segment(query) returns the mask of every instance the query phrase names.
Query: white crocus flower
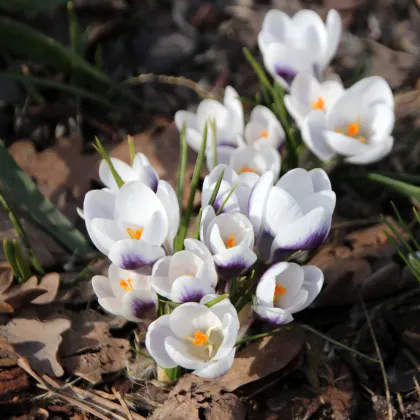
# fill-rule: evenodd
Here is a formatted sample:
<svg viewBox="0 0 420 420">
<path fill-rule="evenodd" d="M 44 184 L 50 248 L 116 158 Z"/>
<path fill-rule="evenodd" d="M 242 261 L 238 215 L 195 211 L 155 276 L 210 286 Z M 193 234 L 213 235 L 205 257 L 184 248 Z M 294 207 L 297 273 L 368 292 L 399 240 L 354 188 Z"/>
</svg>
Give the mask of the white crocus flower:
<svg viewBox="0 0 420 420">
<path fill-rule="evenodd" d="M 306 308 L 313 302 L 320 292 L 323 284 L 324 278 L 323 272 L 318 268 L 314 266 L 300 266 L 294 263 L 282 262 L 273 265 L 263 274 L 258 284 L 256 291 L 256 307 L 254 307 L 255 312 L 264 319 L 273 324 L 279 325 L 288 323 L 293 320 L 293 314 Z"/>
<path fill-rule="evenodd" d="M 252 225 L 246 216 L 240 213 L 222 214 L 216 216 L 215 212 L 212 206 L 208 206 L 203 209 L 200 230 L 200 239 L 208 248 L 212 254 L 220 277 L 226 279 L 230 279 L 241 275 L 247 271 L 257 260 L 257 255 L 253 252 L 254 240 L 254 234 Z"/>
<path fill-rule="evenodd" d="M 184 368 L 193 370 L 193 374 L 205 378 L 216 378 L 224 375 L 232 366 L 235 353 L 235 344 L 239 328 L 239 320 L 234 307 L 227 298 L 209 308 L 204 305 L 218 296 L 216 295 L 207 295 L 198 303 L 193 302 L 185 303 L 175 308 L 171 314 L 161 316 L 149 326 L 146 336 L 146 348 L 158 365 L 164 368 L 173 368 L 179 365 Z"/>
<path fill-rule="evenodd" d="M 97 295 L 99 304 L 107 311 L 111 313 L 125 318 L 133 322 L 148 321 L 153 320 L 156 316 L 158 299 L 156 293 L 151 290 L 150 279 L 150 269 L 145 268 L 135 271 L 130 271 L 122 269 L 111 263 L 108 272 L 108 277 L 97 275 L 92 278 L 92 284 L 95 294 Z"/>
<path fill-rule="evenodd" d="M 166 181 L 159 181 L 157 193 L 155 193 L 141 181 L 135 181 L 124 184 L 117 192 L 108 189 L 90 191 L 86 194 L 84 202 L 84 214 L 87 231 L 96 247 L 103 253 L 109 257 L 112 262 L 122 268 L 131 270 L 151 264 L 165 255 L 163 248 L 164 243 L 169 249 L 177 230 L 179 222 L 179 210 L 175 192 Z"/>
<path fill-rule="evenodd" d="M 134 158 L 132 166 L 117 158 L 111 158 L 112 163 L 116 171 L 124 182 L 135 181 L 140 180 L 155 192 L 156 192 L 158 186 L 159 178 L 157 173 L 150 163 L 147 157 L 142 153 L 137 153 Z M 117 191 L 118 187 L 114 178 L 106 161 L 102 160 L 99 167 L 99 175 L 100 179 L 107 188 Z"/>
<path fill-rule="evenodd" d="M 319 159 L 326 161 L 337 155 L 343 156 L 346 162 L 356 164 L 367 164 L 375 162 L 383 158 L 391 151 L 393 144 L 392 132 L 395 120 L 393 95 L 389 86 L 383 78 L 377 76 L 373 76 L 361 80 L 343 93 L 335 103 L 326 113 L 321 111 L 311 111 L 306 117 L 302 125 L 302 137 L 308 147 Z"/>
<path fill-rule="evenodd" d="M 225 164 L 232 168 L 236 173 L 240 175 L 240 180 L 242 174 L 252 173 L 255 174 L 260 175 L 270 170 L 274 172 L 277 178 L 279 177 L 281 166 L 281 157 L 278 150 L 268 145 L 260 146 L 259 147 L 253 146 L 241 146 L 237 148 L 221 147 L 217 148 L 218 164 Z M 207 155 L 207 166 L 209 170 L 213 170 L 212 161 L 212 152 Z M 250 186 L 253 186 L 257 179 L 256 177 L 252 177 Z M 245 176 L 249 178 L 246 174 Z"/>
<path fill-rule="evenodd" d="M 295 120 L 297 124 L 301 127 L 305 118 L 310 112 L 314 110 L 326 112 L 331 108 L 343 93 L 344 89 L 340 80 L 330 80 L 320 83 L 314 76 L 309 73 L 299 73 L 295 78 L 292 83 L 289 95 L 285 95 L 284 102 L 288 111 Z"/>
<path fill-rule="evenodd" d="M 151 280 L 153 290 L 174 302 L 199 302 L 205 295 L 215 293 L 215 288 L 217 284 L 217 275 L 215 265 L 211 253 L 203 243 L 194 239 L 186 239 L 184 242 L 185 250 L 176 253 L 172 256 L 166 256 L 156 262 L 153 267 Z"/>
<path fill-rule="evenodd" d="M 196 113 L 185 111 L 177 111 L 174 119 L 178 129 L 180 132 L 185 122 L 186 126 L 186 135 L 187 141 L 191 148 L 197 152 L 200 150 L 203 136 L 204 126 L 214 119 L 216 126 L 216 141 L 218 145 L 223 145 L 233 147 L 237 147 L 237 136 L 243 134 L 244 126 L 244 122 L 243 107 L 236 90 L 228 85 L 225 90 L 224 100 L 223 104 L 216 100 L 212 99 L 206 99 L 201 102 L 198 107 Z M 212 146 L 212 131 L 208 126 L 207 149 L 210 150 Z"/>
<path fill-rule="evenodd" d="M 330 230 L 332 217 L 336 201 L 335 193 L 331 189 L 331 184 L 327 174 L 321 169 L 315 169 L 308 171 L 298 168 L 287 172 L 273 187 L 274 173 L 268 172 L 263 175 L 255 186 L 250 196 L 249 203 L 249 218 L 253 225 L 256 237 L 259 256 L 261 260 L 268 262 L 277 262 L 296 251 L 314 249 L 324 242 Z"/>
<path fill-rule="evenodd" d="M 271 10 L 265 16 L 261 32 L 258 37 L 258 44 L 263 56 L 265 65 L 267 69 L 277 81 L 288 90 L 295 76 L 300 72 L 309 72 L 319 76 L 328 65 L 336 52 L 341 36 L 341 18 L 336 10 L 329 10 L 325 24 L 316 12 L 309 10 L 302 10 L 298 12 L 291 18 L 285 13 L 279 10 Z"/>
<path fill-rule="evenodd" d="M 259 179 L 259 175 L 253 171 L 245 171 L 239 175 L 229 166 L 225 164 L 220 164 L 211 171 L 205 178 L 203 182 L 201 204 L 202 209 L 207 206 L 214 190 L 222 170 L 224 170 L 223 178 L 213 206 L 216 212 L 220 209 L 227 198 L 227 200 L 220 213 L 228 213 L 241 212 L 245 214 L 247 210 L 249 196 L 253 187 Z"/>
</svg>

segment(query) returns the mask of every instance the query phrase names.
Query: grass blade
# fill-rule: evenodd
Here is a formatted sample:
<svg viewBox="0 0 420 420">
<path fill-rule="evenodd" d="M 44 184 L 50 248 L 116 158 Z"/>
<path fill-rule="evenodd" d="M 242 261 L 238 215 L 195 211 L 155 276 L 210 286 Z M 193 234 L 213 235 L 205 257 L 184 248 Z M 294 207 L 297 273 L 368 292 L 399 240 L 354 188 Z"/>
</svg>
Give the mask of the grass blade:
<svg viewBox="0 0 420 420">
<path fill-rule="evenodd" d="M 420 200 L 420 187 L 415 186 L 405 182 L 399 181 L 389 177 L 381 175 L 377 173 L 368 173 L 367 178 L 371 180 L 382 184 L 396 191 L 401 194 L 406 196 L 411 197 L 417 200 Z"/>
<path fill-rule="evenodd" d="M 186 124 L 184 121 L 180 134 L 180 158 L 177 177 L 176 191 L 180 207 L 183 200 L 184 187 L 185 183 L 186 168 L 187 164 L 188 146 L 186 138 Z"/>
<path fill-rule="evenodd" d="M 32 275 L 32 273 L 26 259 L 25 258 L 20 248 L 18 241 L 15 238 L 12 242 L 14 254 L 14 257 L 20 273 L 20 280 L 21 278 L 23 283 L 24 282 L 29 279 Z"/>
<path fill-rule="evenodd" d="M 224 175 L 224 169 L 223 169 L 220 174 L 217 180 L 214 190 L 213 190 L 209 200 L 208 205 L 214 206 L 213 205 L 214 203 L 220 188 Z"/>
<path fill-rule="evenodd" d="M 132 166 L 134 162 L 135 154 L 136 156 L 136 151 L 134 141 L 132 136 L 130 135 L 128 135 L 127 140 L 129 148 L 130 164 Z"/>
<path fill-rule="evenodd" d="M 115 181 L 119 189 L 120 188 L 124 185 L 124 182 L 116 170 L 109 155 L 97 137 L 95 137 L 95 144 L 92 145 L 95 149 L 107 163 L 109 167 Z"/>
<path fill-rule="evenodd" d="M 20 270 L 17 264 L 14 253 L 14 249 L 12 240 L 8 239 L 4 239 L 3 242 L 3 250 L 5 257 L 6 260 L 9 264 L 14 276 L 18 281 L 19 282 L 21 282 L 20 275 Z"/>
<path fill-rule="evenodd" d="M 219 209 L 217 210 L 216 215 L 219 215 L 222 211 L 227 202 L 231 196 L 238 186 L 238 184 L 237 184 L 233 186 L 233 187 L 226 197 Z"/>
</svg>

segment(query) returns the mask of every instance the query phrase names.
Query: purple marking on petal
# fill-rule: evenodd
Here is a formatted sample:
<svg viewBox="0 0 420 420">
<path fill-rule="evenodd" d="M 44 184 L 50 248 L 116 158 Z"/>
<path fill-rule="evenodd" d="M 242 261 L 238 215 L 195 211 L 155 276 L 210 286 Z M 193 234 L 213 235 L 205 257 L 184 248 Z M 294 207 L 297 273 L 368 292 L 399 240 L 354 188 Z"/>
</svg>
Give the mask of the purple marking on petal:
<svg viewBox="0 0 420 420">
<path fill-rule="evenodd" d="M 297 74 L 296 70 L 286 65 L 276 65 L 275 68 L 275 73 L 280 77 L 284 79 L 289 86 L 290 86 Z"/>
<path fill-rule="evenodd" d="M 122 268 L 128 270 L 132 270 L 140 268 L 149 265 L 153 263 L 153 261 L 147 261 L 143 259 L 140 255 L 133 253 L 125 253 L 121 255 L 121 263 L 120 268 Z"/>
<path fill-rule="evenodd" d="M 218 142 L 217 141 L 217 146 L 220 146 L 234 148 L 236 149 L 237 148 L 237 144 L 227 141 L 223 140 L 222 140 Z"/>
<path fill-rule="evenodd" d="M 180 296 L 180 303 L 193 302 L 200 302 L 200 300 L 204 297 L 205 293 L 200 289 L 192 289 L 185 287 L 181 295 Z"/>
<path fill-rule="evenodd" d="M 232 279 L 241 275 L 250 268 L 250 267 L 242 257 L 237 257 L 234 259 L 230 260 L 230 262 L 224 266 L 218 265 L 216 263 L 218 275 L 226 280 Z"/>
<path fill-rule="evenodd" d="M 130 311 L 133 316 L 140 319 L 149 319 L 154 318 L 156 310 L 156 305 L 154 301 L 144 300 L 137 298 L 134 299 L 132 299 Z"/>
<path fill-rule="evenodd" d="M 285 324 L 284 323 L 284 317 L 280 316 L 271 316 L 265 319 L 267 322 L 273 325 L 277 325 L 277 326 Z"/>
<path fill-rule="evenodd" d="M 268 261 L 270 257 L 272 242 L 273 244 L 274 237 L 269 231 L 264 229 L 258 239 L 258 252 L 260 259 L 264 261 Z"/>
<path fill-rule="evenodd" d="M 148 168 L 146 168 L 146 169 L 148 176 L 149 187 L 156 193 L 157 191 L 159 179 L 154 169 L 150 167 Z"/>
</svg>

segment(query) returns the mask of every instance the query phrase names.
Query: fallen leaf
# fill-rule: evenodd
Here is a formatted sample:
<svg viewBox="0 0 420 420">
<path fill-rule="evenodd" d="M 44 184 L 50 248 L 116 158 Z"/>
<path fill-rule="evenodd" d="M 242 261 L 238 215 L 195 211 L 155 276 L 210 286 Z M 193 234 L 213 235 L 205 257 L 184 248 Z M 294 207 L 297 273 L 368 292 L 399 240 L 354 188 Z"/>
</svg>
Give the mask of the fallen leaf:
<svg viewBox="0 0 420 420">
<path fill-rule="evenodd" d="M 249 383 L 263 378 L 286 367 L 300 352 L 305 340 L 305 333 L 297 324 L 290 329 L 286 328 L 280 333 L 276 335 L 263 338 L 263 339 L 254 343 L 247 345 L 244 349 L 237 353 L 232 367 L 222 378 L 218 380 L 218 384 L 229 391 L 234 391 L 239 387 Z"/>
<path fill-rule="evenodd" d="M 100 319 L 104 317 L 92 310 L 88 310 L 78 313 L 73 313 L 70 315 L 72 322 L 72 329 L 66 332 L 63 336 L 63 345 L 60 353 L 62 364 L 66 371 L 79 376 L 94 384 L 99 383 L 102 379 L 102 375 L 119 371 L 125 369 L 126 365 L 126 354 L 129 348 L 129 340 L 120 338 L 113 338 L 109 330 L 111 324 Z"/>
<path fill-rule="evenodd" d="M 7 262 L 1 262 L 0 265 L 0 294 L 1 294 L 8 289 L 9 289 L 13 282 L 13 274 L 12 270 Z"/>
<path fill-rule="evenodd" d="M 28 376 L 24 370 L 20 367 L 16 367 L 11 369 L 0 371 L 0 402 L 10 402 L 16 394 L 16 393 L 29 387 L 29 383 Z"/>
<path fill-rule="evenodd" d="M 221 420 L 238 420 L 245 419 L 246 415 L 245 409 L 241 401 L 236 395 L 226 392 L 223 386 L 216 382 L 209 382 L 194 375 L 189 374 L 182 377 L 175 386 L 168 396 L 162 407 L 156 409 L 150 418 L 152 420 L 159 420 L 163 419 L 168 420 L 210 420 L 214 419 Z"/>
<path fill-rule="evenodd" d="M 12 318 L 6 325 L 0 326 L 0 336 L 5 338 L 8 342 L 14 346 L 16 353 L 22 356 L 27 357 L 33 369 L 40 374 L 47 374 L 53 376 L 60 376 L 64 373 L 63 369 L 57 359 L 57 353 L 62 340 L 61 334 L 70 328 L 71 324 L 69 320 L 61 318 L 43 321 L 31 318 Z"/>
</svg>

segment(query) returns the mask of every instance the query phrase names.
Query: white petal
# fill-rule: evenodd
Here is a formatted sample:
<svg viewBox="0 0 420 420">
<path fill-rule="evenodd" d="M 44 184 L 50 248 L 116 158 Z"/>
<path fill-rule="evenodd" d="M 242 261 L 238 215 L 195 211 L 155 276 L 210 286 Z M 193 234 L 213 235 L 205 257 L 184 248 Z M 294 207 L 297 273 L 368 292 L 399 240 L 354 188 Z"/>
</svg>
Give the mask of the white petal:
<svg viewBox="0 0 420 420">
<path fill-rule="evenodd" d="M 304 277 L 303 288 L 308 292 L 308 296 L 305 304 L 303 309 L 309 306 L 315 299 L 319 294 L 322 288 L 324 281 L 324 275 L 322 271 L 317 267 L 309 265 L 301 267 L 304 273 Z"/>
<path fill-rule="evenodd" d="M 173 336 L 172 332 L 169 325 L 169 315 L 163 315 L 149 325 L 146 335 L 145 344 L 148 351 L 158 365 L 164 368 L 175 368 L 178 364 L 171 359 L 165 348 L 164 342 L 167 337 Z"/>
<path fill-rule="evenodd" d="M 227 165 L 229 164 L 232 154 L 235 150 L 235 148 L 230 146 L 217 146 L 216 150 L 217 162 L 218 166 L 220 164 Z M 211 171 L 214 169 L 213 160 L 213 146 L 211 149 L 206 152 L 206 162 L 208 170 Z"/>
<path fill-rule="evenodd" d="M 233 186 L 236 182 L 238 177 L 233 169 L 227 165 L 220 164 L 210 172 L 205 178 L 203 182 L 203 190 L 209 188 L 216 183 L 222 171 L 224 171 L 223 180 L 227 182 L 228 184 Z"/>
<path fill-rule="evenodd" d="M 119 188 L 113 176 L 108 164 L 105 160 L 102 160 L 99 167 L 99 177 L 103 184 L 107 187 L 113 190 L 117 191 Z M 111 157 L 111 161 L 116 171 L 123 181 L 129 180 L 131 175 L 132 170 L 131 166 L 119 159 Z"/>
<path fill-rule="evenodd" d="M 302 168 L 296 168 L 289 171 L 281 177 L 277 183 L 276 182 L 276 187 L 279 187 L 285 191 L 292 196 L 295 200 L 299 201 L 304 198 L 309 194 L 313 193 L 313 185 L 311 177 L 308 171 Z"/>
<path fill-rule="evenodd" d="M 387 105 L 391 108 L 395 107 L 394 106 L 394 101 L 392 92 L 389 85 L 386 80 L 381 77 L 377 76 L 371 76 L 362 79 L 356 83 L 347 90 L 348 94 L 359 98 L 359 100 L 364 102 L 369 107 L 378 104 L 383 104 Z"/>
<path fill-rule="evenodd" d="M 395 119 L 394 110 L 387 105 L 383 104 L 379 104 L 374 106 L 370 109 L 368 114 L 368 118 L 372 132 L 369 139 L 369 144 L 376 144 L 385 138 L 388 138 L 392 131 L 394 127 Z"/>
<path fill-rule="evenodd" d="M 220 276 L 226 279 L 230 279 L 238 276 L 244 273 L 256 262 L 257 258 L 256 254 L 252 250 L 247 247 L 241 247 L 237 246 L 226 250 L 213 256 Z"/>
<path fill-rule="evenodd" d="M 178 302 L 182 303 L 189 302 L 199 302 L 206 295 L 215 292 L 214 288 L 210 286 L 207 282 L 200 279 L 201 278 L 187 276 L 183 276 L 176 279 L 172 286 L 172 289 L 170 299 L 174 302 Z"/>
<path fill-rule="evenodd" d="M 147 223 L 144 227 L 144 229 L 141 236 L 141 240 L 154 245 L 161 246 L 164 242 L 167 231 L 164 227 L 168 227 L 166 215 L 158 211 L 151 215 Z"/>
<path fill-rule="evenodd" d="M 203 209 L 200 227 L 200 240 L 206 244 L 208 247 L 209 243 L 210 232 L 208 228 L 210 224 L 216 216 L 215 212 L 212 206 L 207 206 L 203 208 Z"/>
<path fill-rule="evenodd" d="M 316 157 L 323 161 L 327 161 L 331 159 L 335 156 L 335 152 L 328 144 L 326 140 L 325 129 L 326 131 L 326 124 L 325 113 L 322 111 L 311 111 L 302 122 L 302 129 L 301 134 L 304 142 Z"/>
<path fill-rule="evenodd" d="M 301 128 L 303 124 L 303 121 L 307 113 L 300 108 L 295 98 L 291 95 L 285 95 L 284 98 L 284 103 L 287 110 L 292 117 L 295 121 L 298 127 Z"/>
<path fill-rule="evenodd" d="M 91 228 L 92 232 L 97 240 L 101 243 L 101 246 L 109 252 L 112 247 L 116 242 L 125 238 L 126 236 L 122 228 L 113 220 L 107 219 L 96 218 L 91 221 Z"/>
<path fill-rule="evenodd" d="M 325 105 L 327 109 L 333 106 L 343 93 L 344 92 L 344 88 L 341 81 L 333 80 L 329 80 L 321 84 L 321 95 L 325 100 Z"/>
<path fill-rule="evenodd" d="M 130 180 L 140 180 L 146 184 L 150 188 L 155 192 L 157 191 L 158 181 L 159 183 L 159 177 L 155 169 L 151 166 L 149 161 L 146 156 L 142 153 L 137 153 L 134 158 L 133 162 L 132 169 L 133 174 Z"/>
<path fill-rule="evenodd" d="M 172 257 L 170 263 L 168 276 L 172 279 L 175 279 L 181 276 L 189 275 L 195 277 L 199 269 L 203 265 L 203 260 L 195 254 L 185 250 L 175 253 Z"/>
<path fill-rule="evenodd" d="M 171 359 L 178 365 L 187 369 L 201 369 L 207 366 L 207 362 L 200 360 L 193 355 L 191 353 L 187 343 L 176 338 L 172 336 L 168 336 L 164 341 L 165 349 Z"/>
<path fill-rule="evenodd" d="M 113 297 L 114 295 L 111 289 L 108 278 L 104 276 L 100 275 L 95 275 L 92 279 L 92 286 L 95 293 L 99 300 L 101 298 Z"/>
<path fill-rule="evenodd" d="M 200 132 L 190 128 L 186 128 L 186 139 L 188 144 L 195 152 L 199 153 L 202 144 L 203 138 L 203 134 Z M 206 147 L 209 148 L 209 146 Z"/>
<path fill-rule="evenodd" d="M 203 378 L 212 379 L 218 378 L 226 374 L 228 370 L 232 367 L 234 359 L 236 349 L 234 347 L 225 358 L 216 361 L 212 361 L 208 363 L 206 367 L 191 372 L 195 375 Z"/>
<path fill-rule="evenodd" d="M 280 308 L 275 308 L 258 305 L 254 310 L 259 316 L 268 322 L 275 325 L 283 325 L 289 323 L 293 321 L 293 316 L 288 312 Z"/>
<path fill-rule="evenodd" d="M 363 143 L 359 141 L 354 138 L 336 132 L 330 131 L 326 131 L 325 134 L 326 135 L 325 139 L 329 146 L 337 153 L 344 156 L 351 156 L 355 155 L 362 154 L 369 151 L 369 145 Z"/>
<path fill-rule="evenodd" d="M 120 300 L 114 297 L 106 297 L 104 298 L 100 298 L 99 297 L 98 302 L 101 307 L 108 312 L 118 316 L 122 316 L 122 305 Z"/>
<path fill-rule="evenodd" d="M 237 312 L 235 308 L 231 302 L 229 298 L 226 298 L 212 306 L 210 309 L 219 319 L 223 326 L 224 326 L 223 322 L 226 314 L 230 314 L 233 318 L 238 317 Z M 204 305 L 209 302 L 217 298 L 220 295 L 214 294 L 208 294 L 201 299 L 200 304 Z"/>
<path fill-rule="evenodd" d="M 288 33 L 293 29 L 292 22 L 289 16 L 285 12 L 276 9 L 272 9 L 265 15 L 262 27 L 262 31 L 270 34 L 278 41 L 285 41 Z M 260 49 L 263 50 L 263 49 L 260 44 Z"/>
<path fill-rule="evenodd" d="M 312 102 L 322 95 L 321 90 L 321 86 L 317 79 L 310 73 L 304 72 L 300 72 L 294 79 L 290 91 L 290 95 L 293 99 L 293 103 L 296 104 L 296 108 L 302 120 L 312 109 Z"/>
<path fill-rule="evenodd" d="M 188 238 L 184 240 L 184 244 L 185 250 L 186 250 L 193 253 L 199 257 L 204 261 L 213 261 L 212 256 L 206 245 L 198 240 L 190 238 Z"/>
<path fill-rule="evenodd" d="M 262 276 L 258 283 L 255 294 L 257 299 L 258 304 L 267 307 L 273 307 L 273 301 L 275 289 L 276 281 L 275 274 L 269 268 Z M 273 266 L 273 267 L 280 264 L 287 264 L 285 263 L 280 263 Z M 285 265 L 285 269 L 287 268 Z"/>
<path fill-rule="evenodd" d="M 334 210 L 336 202 L 336 194 L 332 191 L 323 191 L 319 192 L 310 194 L 301 200 L 299 204 L 303 212 L 306 213 L 318 207 L 324 207 L 332 214 Z"/>
<path fill-rule="evenodd" d="M 153 319 L 156 316 L 158 300 L 155 292 L 144 290 L 134 290 L 126 293 L 122 300 L 122 316 L 131 321 L 136 322 Z"/>
<path fill-rule="evenodd" d="M 165 256 L 164 250 L 160 247 L 156 245 L 153 245 L 141 240 L 135 240 L 129 239 L 127 240 L 122 240 L 115 243 L 113 247 L 112 247 L 108 256 L 113 263 L 122 268 L 128 270 L 132 270 L 152 264 L 157 260 Z"/>
<path fill-rule="evenodd" d="M 341 17 L 339 13 L 335 10 L 331 8 L 328 13 L 326 21 L 327 40 L 328 46 L 323 63 L 322 63 L 325 68 L 331 60 L 336 52 L 341 38 L 342 24 Z"/>
<path fill-rule="evenodd" d="M 288 296 L 287 293 L 284 297 L 284 299 L 279 306 L 283 309 L 292 314 L 293 314 L 302 310 L 305 306 L 308 297 L 308 293 L 305 289 L 300 289 L 295 296 Z"/>
<path fill-rule="evenodd" d="M 316 168 L 309 171 L 309 174 L 311 178 L 313 185 L 313 190 L 314 192 L 318 192 L 324 190 L 331 190 L 331 183 L 329 178 L 327 174 L 323 169 L 319 168 Z"/>
<path fill-rule="evenodd" d="M 181 110 L 176 112 L 174 117 L 175 123 L 179 131 L 181 131 L 184 124 L 185 123 L 186 124 L 186 128 L 189 128 L 194 130 L 198 130 L 197 123 L 197 119 L 196 114 L 193 113 L 188 111 Z"/>
<path fill-rule="evenodd" d="M 238 134 L 242 134 L 244 127 L 244 119 L 243 106 L 238 94 L 236 90 L 230 86 L 225 87 L 224 101 L 224 105 L 228 108 L 231 113 L 232 117 L 231 123 L 233 127 L 233 131 Z"/>
<path fill-rule="evenodd" d="M 218 317 L 207 307 L 198 303 L 188 302 L 176 307 L 171 314 L 170 322 L 170 326 L 175 335 L 181 339 L 185 339 L 185 337 L 192 337 L 195 331 L 200 331 L 204 333 L 210 328 L 222 330 L 222 324 Z"/>
<path fill-rule="evenodd" d="M 349 157 L 345 159 L 346 162 L 354 164 L 368 164 L 376 162 L 380 160 L 386 156 L 391 152 L 393 145 L 394 140 L 393 137 L 388 137 L 381 143 L 370 148 L 367 152 Z"/>
<path fill-rule="evenodd" d="M 138 272 L 126 270 L 120 268 L 114 264 L 110 264 L 108 272 L 109 280 L 109 284 L 111 288 L 113 295 L 121 300 L 126 293 L 123 286 L 121 286 L 121 281 L 125 281 L 132 286 L 135 290 L 143 290 L 150 291 L 151 289 L 149 276 L 138 273 Z"/>
</svg>

